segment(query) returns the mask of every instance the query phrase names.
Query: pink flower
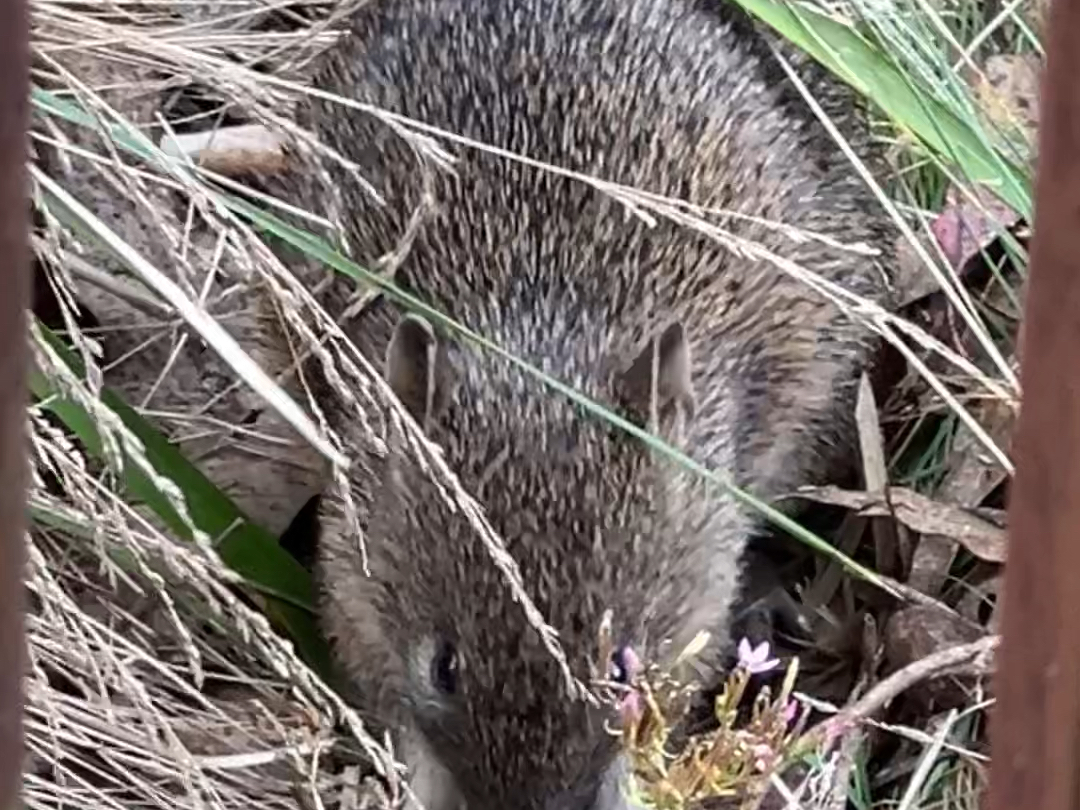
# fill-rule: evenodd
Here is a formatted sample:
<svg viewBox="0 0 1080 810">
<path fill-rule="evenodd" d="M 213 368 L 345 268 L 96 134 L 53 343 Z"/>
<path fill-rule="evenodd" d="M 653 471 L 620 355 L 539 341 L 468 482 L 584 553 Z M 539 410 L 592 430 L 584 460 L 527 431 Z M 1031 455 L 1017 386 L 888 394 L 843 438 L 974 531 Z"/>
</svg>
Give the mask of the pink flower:
<svg viewBox="0 0 1080 810">
<path fill-rule="evenodd" d="M 770 671 L 779 665 L 780 661 L 774 658 L 769 658 L 770 651 L 768 642 L 764 641 L 753 649 L 748 639 L 743 638 L 738 645 L 738 666 L 742 667 L 752 674 L 758 674 Z"/>
<path fill-rule="evenodd" d="M 764 772 L 771 768 L 775 759 L 775 753 L 769 745 L 762 743 L 752 746 L 751 753 L 754 757 L 754 766 L 760 772 Z"/>
<path fill-rule="evenodd" d="M 790 699 L 787 703 L 784 708 L 783 716 L 786 724 L 789 725 L 794 722 L 798 714 L 798 704 L 796 700 Z"/>
</svg>

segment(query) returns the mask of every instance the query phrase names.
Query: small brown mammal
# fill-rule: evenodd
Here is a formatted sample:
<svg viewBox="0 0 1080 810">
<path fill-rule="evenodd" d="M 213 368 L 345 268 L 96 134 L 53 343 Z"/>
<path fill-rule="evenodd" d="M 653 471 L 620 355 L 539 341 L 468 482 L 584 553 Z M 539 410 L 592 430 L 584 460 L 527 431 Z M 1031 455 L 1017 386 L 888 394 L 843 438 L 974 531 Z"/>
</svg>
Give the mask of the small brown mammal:
<svg viewBox="0 0 1080 810">
<path fill-rule="evenodd" d="M 647 223 L 587 184 L 479 150 L 458 150 L 454 173 L 427 174 L 434 200 L 395 280 L 442 312 L 595 399 L 658 431 L 695 458 L 766 497 L 817 476 L 840 448 L 869 340 L 866 329 L 768 262 L 749 259 L 670 221 Z M 679 0 L 373 0 L 356 12 L 352 36 L 326 55 L 315 82 L 325 89 L 564 169 L 744 216 L 725 220 L 722 226 L 870 299 L 884 301 L 885 279 L 875 260 L 813 240 L 797 242 L 759 220 L 783 223 L 850 243 L 887 244 L 888 223 L 873 196 L 775 62 L 763 36 L 732 4 Z M 556 630 L 578 676 L 584 678 L 604 610 L 613 609 L 618 640 L 646 657 L 666 638 L 676 646 L 703 629 L 722 635 L 739 581 L 740 555 L 761 518 L 500 358 L 435 331 L 384 299 L 358 320 L 353 335 L 477 499 L 521 567 L 528 590 Z M 332 499 L 324 505 L 317 566 L 325 625 L 366 709 L 398 733 L 398 749 L 412 769 L 412 785 L 428 810 L 608 810 L 625 805 L 616 746 L 599 711 L 566 696 L 562 676 L 465 519 L 447 509 L 422 472 L 395 453 L 360 459 L 355 480 L 372 576 L 365 576 L 355 542 Z M 347 203 L 346 230 L 354 257 L 367 264 L 395 249 L 425 191 L 424 170 L 412 147 L 371 115 L 315 100 L 303 112 L 317 136 L 352 159 L 387 203 L 380 207 L 343 171 L 335 176 Z M 869 153 L 849 95 L 801 59 L 809 84 L 858 149 Z M 301 191 L 317 207 L 318 189 Z"/>
</svg>

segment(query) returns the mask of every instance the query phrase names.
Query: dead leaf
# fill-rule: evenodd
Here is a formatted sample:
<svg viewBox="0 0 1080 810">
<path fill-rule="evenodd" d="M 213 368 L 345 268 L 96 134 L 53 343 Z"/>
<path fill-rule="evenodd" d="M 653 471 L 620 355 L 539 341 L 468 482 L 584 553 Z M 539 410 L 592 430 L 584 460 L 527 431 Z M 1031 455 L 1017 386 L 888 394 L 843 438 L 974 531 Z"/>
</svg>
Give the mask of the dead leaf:
<svg viewBox="0 0 1080 810">
<path fill-rule="evenodd" d="M 978 641 L 984 634 L 980 628 L 965 621 L 958 615 L 929 606 L 913 605 L 898 611 L 890 617 L 883 630 L 884 654 L 887 672 L 893 672 L 942 650 Z M 962 704 L 969 698 L 954 678 L 936 678 L 919 683 L 905 694 L 921 701 L 952 705 Z"/>
<path fill-rule="evenodd" d="M 962 194 L 953 187 L 948 190 L 945 208 L 930 224 L 930 229 L 951 266 L 959 272 L 963 272 L 971 260 L 979 256 L 1002 232 L 1018 224 L 1019 217 L 1012 209 L 982 187 L 976 187 L 970 197 Z"/>
<path fill-rule="evenodd" d="M 971 621 L 986 625 L 987 632 L 997 633 L 1000 612 L 997 608 L 997 601 L 1003 582 L 1003 575 L 999 573 L 982 581 L 971 582 L 969 577 L 965 577 L 963 593 L 957 605 L 957 611 L 963 616 Z M 988 622 L 984 621 L 981 614 L 988 602 L 994 606 Z"/>
<path fill-rule="evenodd" d="M 816 610 L 831 602 L 844 579 L 845 569 L 836 560 L 826 560 L 819 556 L 823 563 L 819 574 L 806 590 L 802 600 L 808 609 Z M 834 537 L 836 548 L 842 553 L 849 557 L 855 554 L 862 540 L 865 529 L 865 520 L 853 514 L 847 514 L 842 522 Z"/>
<path fill-rule="evenodd" d="M 981 502 L 1006 479 L 1007 474 L 970 430 L 961 425 L 953 441 L 951 452 L 946 462 L 948 470 L 937 492 L 940 499 L 972 508 Z M 1011 404 L 994 399 L 985 399 L 972 408 L 972 414 L 993 440 L 1005 453 L 1009 453 L 1017 412 Z"/>
<path fill-rule="evenodd" d="M 821 503 L 840 506 L 856 511 L 860 516 L 893 516 L 909 528 L 923 535 L 923 542 L 936 535 L 955 540 L 981 559 L 991 562 L 1003 563 L 1006 555 L 1007 534 L 1002 525 L 996 525 L 989 518 L 1004 520 L 999 510 L 975 510 L 938 502 L 904 487 L 889 487 L 884 494 L 844 490 L 834 486 L 800 488 L 795 496 Z"/>
<path fill-rule="evenodd" d="M 875 491 L 885 488 L 888 484 L 887 463 L 881 433 L 878 411 L 873 391 L 868 377 L 865 373 L 860 376 L 856 407 L 856 418 L 865 484 L 868 490 Z"/>
<path fill-rule="evenodd" d="M 897 239 L 894 246 L 896 269 L 894 284 L 895 296 L 899 309 L 903 309 L 935 293 L 940 292 L 941 286 L 931 273 L 910 240 L 902 233 Z M 937 255 L 934 246 L 923 231 L 917 229 L 915 237 L 931 257 Z"/>
<path fill-rule="evenodd" d="M 877 406 L 868 376 L 864 373 L 860 378 L 856 406 L 856 419 L 865 486 L 868 491 L 875 492 L 884 490 L 888 485 L 887 463 Z M 906 567 L 906 555 L 901 547 L 911 545 L 902 526 L 897 526 L 894 522 L 878 518 L 871 521 L 871 528 L 875 544 L 876 563 L 875 567 L 877 571 L 888 576 L 897 577 L 898 568 Z"/>
<path fill-rule="evenodd" d="M 974 507 L 982 503 L 986 497 L 1006 479 L 1007 474 L 985 449 L 982 444 L 966 426 L 960 425 L 953 440 L 950 453 L 946 461 L 947 471 L 936 493 L 938 499 L 964 507 Z M 938 536 L 930 542 L 920 543 L 915 550 L 907 583 L 921 592 L 931 595 L 939 593 L 945 582 L 957 549 L 956 542 L 946 537 Z M 973 415 L 1000 447 L 1007 453 L 1016 414 L 1012 405 L 996 400 L 982 400 L 973 409 Z"/>
<path fill-rule="evenodd" d="M 1022 54 L 997 54 L 988 58 L 984 64 L 982 74 L 976 77 L 972 84 L 983 113 L 993 129 L 999 130 L 1004 135 L 1014 132 L 1020 135 L 1033 151 L 1036 144 L 1036 136 L 1039 119 L 1039 103 L 1042 60 L 1038 53 Z"/>
<path fill-rule="evenodd" d="M 939 596 L 946 583 L 959 546 L 957 542 L 941 535 L 931 535 L 926 542 L 919 542 L 913 555 L 908 575 L 907 584 L 922 593 L 932 596 Z"/>
</svg>

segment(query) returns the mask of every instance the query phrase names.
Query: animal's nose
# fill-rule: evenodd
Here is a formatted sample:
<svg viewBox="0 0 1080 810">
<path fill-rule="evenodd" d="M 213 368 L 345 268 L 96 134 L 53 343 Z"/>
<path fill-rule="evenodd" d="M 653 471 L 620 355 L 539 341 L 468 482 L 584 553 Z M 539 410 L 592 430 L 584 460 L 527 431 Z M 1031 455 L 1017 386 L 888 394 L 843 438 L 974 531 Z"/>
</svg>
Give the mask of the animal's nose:
<svg viewBox="0 0 1080 810">
<path fill-rule="evenodd" d="M 624 754 L 620 753 L 613 761 L 609 761 L 599 772 L 592 770 L 578 778 L 572 787 L 562 789 L 555 795 L 549 795 L 538 804 L 544 810 L 643 810 L 642 806 L 630 799 L 630 786 L 627 782 L 630 770 Z"/>
<path fill-rule="evenodd" d="M 640 806 L 632 802 L 624 784 L 605 784 L 600 789 L 592 802 L 589 806 L 589 810 L 643 810 Z"/>
<path fill-rule="evenodd" d="M 631 810 L 630 806 L 619 802 L 618 795 L 608 795 L 604 789 L 598 789 L 594 786 L 585 787 L 578 785 L 572 789 L 563 791 L 558 795 L 548 798 L 542 805 L 545 810 Z"/>
<path fill-rule="evenodd" d="M 605 774 L 587 790 L 577 789 L 566 793 L 547 803 L 545 810 L 643 810 L 640 806 L 631 800 L 625 779 L 626 773 L 624 763 L 617 761 L 610 766 Z"/>
<path fill-rule="evenodd" d="M 592 810 L 643 810 L 642 805 L 632 800 L 628 781 L 630 774 L 629 764 L 624 755 L 620 755 L 607 769 L 591 802 L 587 806 Z"/>
</svg>

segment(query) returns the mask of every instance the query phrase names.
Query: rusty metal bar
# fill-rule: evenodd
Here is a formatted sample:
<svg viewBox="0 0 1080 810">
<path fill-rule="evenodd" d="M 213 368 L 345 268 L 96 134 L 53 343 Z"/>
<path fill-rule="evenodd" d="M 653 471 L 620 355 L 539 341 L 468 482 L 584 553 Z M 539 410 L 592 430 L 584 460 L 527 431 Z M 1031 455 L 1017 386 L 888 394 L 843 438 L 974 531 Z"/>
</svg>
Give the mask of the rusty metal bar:
<svg viewBox="0 0 1080 810">
<path fill-rule="evenodd" d="M 1080 0 L 1053 0 L 1046 35 L 1047 61 L 1043 78 L 1033 241 L 1025 311 L 1021 369 L 1023 404 L 1014 441 L 1017 470 L 1011 493 L 1009 554 L 1002 605 L 1002 641 L 995 684 L 997 700 L 991 719 L 991 771 L 988 810 L 1080 810 L 1080 365 L 1080 148 Z"/>
<path fill-rule="evenodd" d="M 26 180 L 29 80 L 29 28 L 27 0 L 0 0 L 0 265 L 4 277 L 0 289 L 0 810 L 16 807 L 20 785 L 23 754 L 21 731 L 23 704 L 21 685 L 25 658 L 23 620 L 23 560 L 25 521 L 26 443 L 25 439 L 27 347 L 27 313 L 30 297 L 30 273 L 28 243 L 30 216 Z"/>
</svg>

